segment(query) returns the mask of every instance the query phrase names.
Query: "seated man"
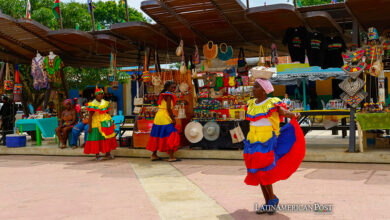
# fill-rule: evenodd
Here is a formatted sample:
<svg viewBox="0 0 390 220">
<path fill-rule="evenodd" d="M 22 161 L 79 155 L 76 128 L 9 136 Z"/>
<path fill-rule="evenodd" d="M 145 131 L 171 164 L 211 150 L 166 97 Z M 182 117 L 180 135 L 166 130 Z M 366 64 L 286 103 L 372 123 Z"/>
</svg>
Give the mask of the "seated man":
<svg viewBox="0 0 390 220">
<path fill-rule="evenodd" d="M 66 148 L 66 143 L 68 138 L 68 134 L 72 131 L 72 129 L 76 122 L 76 110 L 73 108 L 72 103 L 70 99 L 66 99 L 63 103 L 65 109 L 62 111 L 60 121 L 60 126 L 56 128 L 56 132 L 57 136 L 58 137 L 61 144 L 60 148 L 62 149 Z"/>
<path fill-rule="evenodd" d="M 55 106 L 53 101 L 51 101 L 48 103 L 48 107 L 46 111 L 48 113 L 53 117 L 57 116 L 56 109 L 55 111 Z"/>
<path fill-rule="evenodd" d="M 87 139 L 89 125 L 88 124 L 88 118 L 89 114 L 85 106 L 83 106 L 80 110 L 80 121 L 77 125 L 73 127 L 72 131 L 72 135 L 71 146 L 73 146 L 73 150 L 74 149 L 78 148 L 77 144 L 77 140 L 78 140 L 81 133 L 83 131 L 85 132 L 84 141 L 84 142 L 81 147 L 83 148 Z"/>
</svg>

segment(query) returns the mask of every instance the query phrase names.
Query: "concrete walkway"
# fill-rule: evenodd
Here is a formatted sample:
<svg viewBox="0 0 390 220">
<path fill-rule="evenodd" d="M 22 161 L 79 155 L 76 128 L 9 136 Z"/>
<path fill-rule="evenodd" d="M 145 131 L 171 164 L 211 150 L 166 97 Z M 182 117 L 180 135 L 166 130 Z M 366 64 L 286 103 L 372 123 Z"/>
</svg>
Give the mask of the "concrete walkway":
<svg viewBox="0 0 390 220">
<path fill-rule="evenodd" d="M 83 219 L 176 219 L 235 219 L 239 220 L 264 219 L 345 219 L 390 219 L 390 215 L 387 211 L 390 200 L 390 166 L 383 164 L 362 164 L 318 163 L 306 162 L 302 164 L 298 171 L 287 180 L 274 184 L 274 190 L 280 199 L 281 205 L 294 204 L 302 205 L 323 204 L 330 204 L 333 212 L 323 213 L 308 211 L 304 212 L 282 211 L 273 216 L 254 214 L 254 203 L 264 203 L 259 187 L 248 186 L 243 183 L 246 172 L 243 160 L 185 160 L 171 164 L 165 161 L 155 162 L 140 158 L 118 158 L 114 160 L 97 162 L 87 157 L 7 156 L 3 154 L 0 158 L 0 219 Z"/>
</svg>

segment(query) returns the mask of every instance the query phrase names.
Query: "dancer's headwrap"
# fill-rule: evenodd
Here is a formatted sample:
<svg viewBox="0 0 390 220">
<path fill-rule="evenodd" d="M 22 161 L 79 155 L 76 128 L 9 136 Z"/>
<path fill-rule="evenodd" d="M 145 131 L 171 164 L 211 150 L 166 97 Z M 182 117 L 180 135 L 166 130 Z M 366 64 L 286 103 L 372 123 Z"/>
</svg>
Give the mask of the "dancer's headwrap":
<svg viewBox="0 0 390 220">
<path fill-rule="evenodd" d="M 266 94 L 268 94 L 274 91 L 274 89 L 271 82 L 268 80 L 259 78 L 254 81 L 256 82 L 265 90 Z"/>
<path fill-rule="evenodd" d="M 67 99 L 63 101 L 63 105 L 66 106 L 68 104 L 72 105 L 72 103 L 71 99 Z"/>
<path fill-rule="evenodd" d="M 98 88 L 98 87 L 96 84 L 95 95 L 96 96 L 101 93 L 104 93 L 102 89 Z"/>
</svg>

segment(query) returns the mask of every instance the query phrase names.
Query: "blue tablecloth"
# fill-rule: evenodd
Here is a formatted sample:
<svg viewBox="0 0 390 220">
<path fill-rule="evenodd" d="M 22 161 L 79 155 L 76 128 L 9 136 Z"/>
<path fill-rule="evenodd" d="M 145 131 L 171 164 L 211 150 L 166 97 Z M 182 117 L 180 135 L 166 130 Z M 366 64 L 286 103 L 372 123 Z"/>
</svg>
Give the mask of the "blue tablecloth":
<svg viewBox="0 0 390 220">
<path fill-rule="evenodd" d="M 47 138 L 50 137 L 54 137 L 55 133 L 55 130 L 58 126 L 58 118 L 56 117 L 51 117 L 53 118 L 33 119 L 20 119 L 16 121 L 15 126 L 15 131 L 18 127 L 20 131 L 21 129 L 21 124 L 23 132 L 30 131 L 35 131 L 37 125 L 41 132 L 43 137 Z"/>
</svg>

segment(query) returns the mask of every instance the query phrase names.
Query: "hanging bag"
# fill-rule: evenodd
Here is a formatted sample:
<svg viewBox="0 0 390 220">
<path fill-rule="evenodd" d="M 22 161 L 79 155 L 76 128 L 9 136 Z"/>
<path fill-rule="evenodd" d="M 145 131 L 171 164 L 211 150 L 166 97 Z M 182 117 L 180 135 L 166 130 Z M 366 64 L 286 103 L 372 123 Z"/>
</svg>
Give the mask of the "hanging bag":
<svg viewBox="0 0 390 220">
<path fill-rule="evenodd" d="M 198 49 L 197 45 L 195 45 L 195 49 L 193 59 L 193 64 L 195 64 L 195 65 L 200 63 L 199 49 Z"/>
<path fill-rule="evenodd" d="M 240 126 L 239 125 L 238 123 L 237 126 L 233 129 L 230 130 L 231 137 L 232 139 L 232 143 L 234 144 L 239 143 L 245 140 L 245 137 Z"/>
<path fill-rule="evenodd" d="M 22 96 L 22 84 L 20 84 L 19 75 L 18 65 L 16 65 L 15 78 L 15 82 L 13 90 L 14 100 L 16 102 L 20 102 L 22 99 L 21 94 Z"/>
<path fill-rule="evenodd" d="M 9 91 L 13 89 L 13 83 L 11 79 L 10 78 L 10 68 L 8 63 L 6 63 L 6 73 L 4 83 L 4 89 L 7 91 Z"/>
<path fill-rule="evenodd" d="M 144 68 L 144 70 L 142 76 L 142 80 L 145 82 L 150 82 L 151 80 L 151 75 L 149 71 L 150 50 L 151 49 L 149 49 L 145 51 Z"/>
<path fill-rule="evenodd" d="M 243 48 L 240 48 L 237 64 L 237 73 L 241 76 L 247 76 L 248 74 L 248 65 L 245 59 L 244 51 Z"/>
<path fill-rule="evenodd" d="M 179 108 L 178 113 L 178 119 L 185 119 L 186 117 L 185 107 L 183 103 L 182 103 Z"/>
<path fill-rule="evenodd" d="M 227 45 L 226 43 L 222 43 L 222 45 L 221 43 L 218 49 L 218 58 L 223 61 L 225 61 L 230 60 L 233 56 L 233 49 L 232 47 Z"/>
<path fill-rule="evenodd" d="M 143 86 L 144 88 L 144 83 L 142 83 L 142 84 L 139 88 L 138 86 L 139 82 L 137 80 L 137 95 L 135 99 L 134 100 L 134 105 L 137 106 L 142 106 L 144 103 L 144 98 L 139 96 L 141 95 L 139 93 L 141 92 L 138 90 L 142 90 L 142 94 L 144 90 Z"/>
<path fill-rule="evenodd" d="M 259 48 L 259 60 L 257 65 L 260 66 L 265 66 L 265 55 L 264 50 L 262 45 L 260 45 Z"/>
</svg>

